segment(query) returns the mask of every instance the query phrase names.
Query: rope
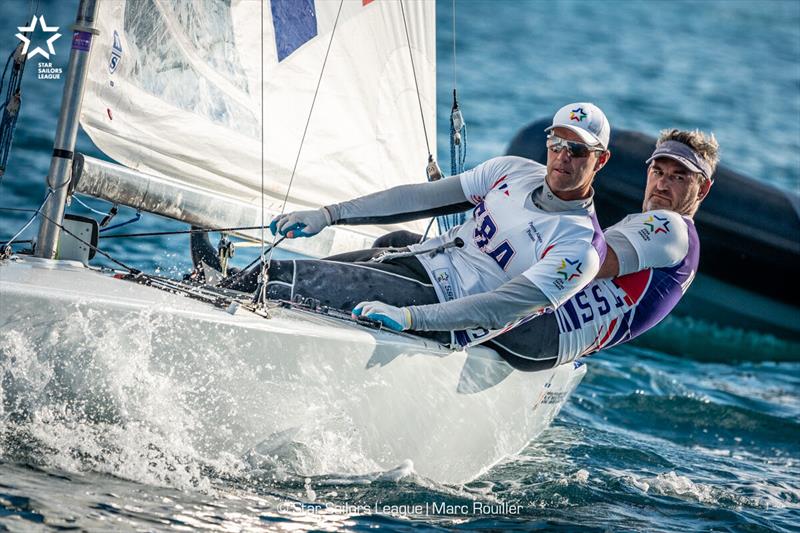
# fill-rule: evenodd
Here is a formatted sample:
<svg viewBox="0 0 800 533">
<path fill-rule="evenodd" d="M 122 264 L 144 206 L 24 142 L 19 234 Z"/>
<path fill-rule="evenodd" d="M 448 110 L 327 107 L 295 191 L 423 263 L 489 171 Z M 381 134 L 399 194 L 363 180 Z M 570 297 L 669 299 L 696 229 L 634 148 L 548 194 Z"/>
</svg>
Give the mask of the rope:
<svg viewBox="0 0 800 533">
<path fill-rule="evenodd" d="M 30 244 L 34 242 L 34 240 L 32 239 L 27 239 L 23 240 L 15 240 L 14 242 L 18 244 Z M 10 241 L 5 241 L 7 242 L 0 242 L 0 250 L 4 249 L 8 245 Z M 4 254 L 0 253 L 0 257 Z"/>
<path fill-rule="evenodd" d="M 23 43 L 19 43 L 9 56 L 0 79 L 0 94 L 2 92 L 8 67 L 13 58 L 14 64 L 9 78 L 8 93 L 3 104 L 2 119 L 0 123 L 0 187 L 2 185 L 6 170 L 16 125 L 22 100 L 21 87 L 27 56 L 22 56 Z M 39 0 L 34 4 L 33 0 L 29 4 L 29 12 L 26 22 L 31 20 L 35 13 L 39 13 Z M 25 32 L 24 36 L 29 37 L 31 32 Z"/>
<path fill-rule="evenodd" d="M 63 231 L 91 249 L 105 257 L 112 262 L 126 270 L 134 277 L 144 279 L 149 282 L 158 282 L 187 294 L 191 292 L 192 287 L 186 288 L 182 283 L 160 278 L 156 278 L 146 274 L 135 268 L 129 266 L 116 259 L 106 252 L 86 241 L 69 230 L 65 227 L 43 213 L 41 213 L 42 216 L 56 225 Z M 260 256 L 240 271 L 245 272 L 262 258 Z M 275 242 L 276 246 L 281 243 L 286 237 L 282 237 Z M 48 194 L 55 192 L 51 189 Z M 204 231 L 215 231 L 213 230 L 201 230 Z M 44 206 L 44 202 L 40 208 Z"/>
<path fill-rule="evenodd" d="M 452 1 L 452 33 L 453 55 L 453 100 L 450 117 L 450 135 L 451 177 L 463 173 L 466 158 L 467 138 L 465 122 L 461 113 L 457 97 L 457 49 L 456 12 L 455 0 Z M 441 216 L 436 219 L 441 234 L 456 226 L 464 223 L 466 219 L 466 213 L 456 213 L 456 214 Z"/>
<path fill-rule="evenodd" d="M 102 212 L 93 208 L 84 202 L 80 200 L 77 196 L 73 195 L 73 199 L 86 209 L 100 216 L 104 216 L 104 221 L 100 225 L 102 229 L 98 230 L 101 233 L 137 222 L 142 218 L 141 212 L 137 211 L 135 215 L 130 219 L 126 221 L 113 225 L 107 227 L 103 227 L 103 224 L 111 220 L 116 213 L 116 209 L 112 207 L 112 211 L 106 212 Z"/>
<path fill-rule="evenodd" d="M 284 213 L 299 161 L 302 150 L 321 84 L 327 62 L 340 16 L 344 0 L 340 0 L 338 11 L 335 19 L 319 76 L 312 100 L 308 115 L 288 185 L 282 204 L 279 216 Z M 270 248 L 266 262 L 262 262 L 262 280 L 266 280 L 268 271 L 276 244 L 277 234 L 275 234 Z M 266 301 L 266 283 L 262 283 L 259 298 L 260 304 L 265 305 Z M 263 138 L 262 136 L 262 229 L 264 226 L 263 211 Z M 263 37 L 262 39 L 262 55 L 263 53 Z M 263 112 L 263 102 L 262 104 L 262 114 Z"/>
<path fill-rule="evenodd" d="M 455 88 L 453 90 L 453 103 L 450 116 L 450 144 L 451 166 L 451 176 L 455 176 L 464 172 L 464 168 L 467 149 L 467 132 L 466 125 L 461 114 L 457 98 L 457 92 Z M 455 214 L 438 217 L 440 232 L 448 230 L 453 227 L 464 223 L 466 219 L 466 213 L 455 213 Z"/>
<path fill-rule="evenodd" d="M 215 228 L 198 228 L 187 230 L 165 231 L 126 234 L 102 235 L 99 237 L 103 239 L 126 238 L 145 237 L 155 236 L 176 235 L 196 233 L 223 232 L 229 232 L 251 230 L 264 230 L 265 228 L 261 226 L 241 226 L 239 227 Z"/>
<path fill-rule="evenodd" d="M 416 73 L 409 33 L 405 13 L 403 0 L 400 0 L 401 11 L 409 53 L 413 77 L 416 89 L 420 113 L 425 140 L 426 148 L 428 151 L 429 159 L 432 155 L 424 115 L 419 86 Z"/>
<path fill-rule="evenodd" d="M 17 212 L 36 212 L 36 209 L 14 208 L 0 207 L 0 211 Z"/>
<path fill-rule="evenodd" d="M 110 213 L 108 212 L 102 212 L 93 208 L 82 201 L 75 194 L 71 197 L 76 201 L 82 206 L 88 210 L 98 215 L 105 217 L 110 215 Z"/>
<path fill-rule="evenodd" d="M 11 245 L 16 239 L 22 233 L 30 226 L 39 214 L 41 214 L 41 210 L 47 202 L 54 191 L 50 189 L 41 205 L 36 209 L 34 213 L 25 225 L 10 239 L 4 244 L 2 252 L 3 255 L 10 255 Z"/>
<path fill-rule="evenodd" d="M 114 258 L 109 254 L 90 243 L 84 240 L 69 230 L 63 225 L 43 213 L 40 213 L 43 217 L 58 227 L 63 231 L 91 249 L 100 254 L 119 266 L 120 266 L 135 276 L 142 274 L 142 272 L 119 261 Z M 48 195 L 55 191 L 51 189 Z"/>
<path fill-rule="evenodd" d="M 21 87 L 26 59 L 21 54 L 23 44 L 19 43 L 9 56 L 6 62 L 0 82 L 0 94 L 4 87 L 9 65 L 13 62 L 8 84 L 8 90 L 2 104 L 2 119 L 0 123 L 0 184 L 2 184 L 9 157 L 15 129 L 21 103 Z"/>
<path fill-rule="evenodd" d="M 126 221 L 100 229 L 99 232 L 102 233 L 112 229 L 114 229 L 122 227 L 139 221 L 142 216 L 140 211 L 137 211 L 134 217 Z"/>
</svg>

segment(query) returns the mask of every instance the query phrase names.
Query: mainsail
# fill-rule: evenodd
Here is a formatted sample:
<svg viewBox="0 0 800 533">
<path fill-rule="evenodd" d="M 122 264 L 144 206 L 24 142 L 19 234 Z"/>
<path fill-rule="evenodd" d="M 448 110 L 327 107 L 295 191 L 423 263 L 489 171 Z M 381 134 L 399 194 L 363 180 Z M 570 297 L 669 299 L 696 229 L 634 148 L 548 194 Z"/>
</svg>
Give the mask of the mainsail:
<svg viewBox="0 0 800 533">
<path fill-rule="evenodd" d="M 401 184 L 422 181 L 429 150 L 422 122 L 435 137 L 435 1 L 384 0 L 101 0 L 97 20 L 100 33 L 94 41 L 81 118 L 83 128 L 102 151 L 122 165 L 138 171 L 179 181 L 182 186 L 209 193 L 209 201 L 231 199 L 268 219 L 281 210 L 288 189 L 287 210 L 317 207 Z M 315 256 L 364 246 L 388 228 L 363 227 L 329 229 L 313 242 Z M 404 225 L 406 230 L 421 231 L 421 223 Z M 231 213 L 230 221 L 241 222 L 240 213 Z M 226 221 L 214 219 L 216 228 Z"/>
</svg>

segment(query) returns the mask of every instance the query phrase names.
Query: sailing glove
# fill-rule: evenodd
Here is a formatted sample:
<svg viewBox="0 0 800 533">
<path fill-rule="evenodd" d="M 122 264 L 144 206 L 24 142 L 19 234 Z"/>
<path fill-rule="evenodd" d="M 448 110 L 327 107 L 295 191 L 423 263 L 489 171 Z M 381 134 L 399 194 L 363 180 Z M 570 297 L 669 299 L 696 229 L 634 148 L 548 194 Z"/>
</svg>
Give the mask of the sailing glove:
<svg viewBox="0 0 800 533">
<path fill-rule="evenodd" d="M 325 207 L 315 210 L 297 211 L 280 215 L 272 220 L 269 227 L 271 232 L 274 234 L 280 233 L 281 235 L 289 238 L 310 237 L 317 234 L 332 223 L 331 216 Z"/>
<path fill-rule="evenodd" d="M 366 317 L 380 322 L 387 327 L 395 331 L 403 331 L 411 328 L 411 315 L 407 307 L 396 307 L 377 301 L 372 301 L 368 302 L 361 302 L 352 311 L 354 317 Z"/>
</svg>

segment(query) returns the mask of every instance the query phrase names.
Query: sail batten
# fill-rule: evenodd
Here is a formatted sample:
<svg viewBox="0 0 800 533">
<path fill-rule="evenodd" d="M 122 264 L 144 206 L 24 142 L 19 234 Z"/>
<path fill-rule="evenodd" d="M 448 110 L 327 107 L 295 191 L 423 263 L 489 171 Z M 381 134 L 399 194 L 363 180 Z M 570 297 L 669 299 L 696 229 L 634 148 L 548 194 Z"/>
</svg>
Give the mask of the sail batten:
<svg viewBox="0 0 800 533">
<path fill-rule="evenodd" d="M 101 0 L 97 19 L 101 35 L 95 39 L 81 123 L 96 145 L 116 162 L 143 173 L 180 179 L 183 185 L 217 193 L 260 209 L 262 198 L 268 212 L 280 212 L 299 151 L 300 155 L 286 209 L 322 206 L 400 184 L 424 181 L 427 152 L 400 5 L 398 0 L 344 1 L 338 27 L 333 26 L 339 3 L 322 0 L 259 2 L 251 0 Z M 435 132 L 435 2 L 404 3 L 427 130 Z M 311 105 L 329 42 L 330 52 L 313 109 Z M 379 228 L 358 228 L 363 235 L 375 237 Z M 402 225 L 407 229 L 421 232 L 424 222 Z M 306 119 L 310 125 L 301 147 Z"/>
</svg>

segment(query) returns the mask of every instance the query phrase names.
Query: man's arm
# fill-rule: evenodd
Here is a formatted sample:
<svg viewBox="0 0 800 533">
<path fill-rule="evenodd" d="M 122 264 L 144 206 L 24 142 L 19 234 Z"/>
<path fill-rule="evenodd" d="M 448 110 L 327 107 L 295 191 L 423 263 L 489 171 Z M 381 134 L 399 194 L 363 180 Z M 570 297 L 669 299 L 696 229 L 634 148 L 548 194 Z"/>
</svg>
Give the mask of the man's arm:
<svg viewBox="0 0 800 533">
<path fill-rule="evenodd" d="M 582 241 L 572 241 L 559 244 L 548 251 L 547 256 L 522 273 L 493 291 L 469 296 L 444 303 L 409 307 L 412 330 L 448 330 L 481 327 L 492 329 L 500 328 L 514 321 L 546 308 L 555 308 L 579 291 L 594 279 L 599 267 L 599 255 L 589 242 Z"/>
<path fill-rule="evenodd" d="M 491 329 L 500 328 L 513 321 L 534 313 L 543 308 L 552 305 L 544 293 L 529 280 L 520 274 L 497 289 L 491 292 L 473 295 L 443 303 L 408 307 L 411 319 L 410 329 L 421 331 L 442 331 L 480 327 Z"/>
<path fill-rule="evenodd" d="M 329 205 L 320 209 L 297 211 L 280 215 L 270 222 L 270 229 L 273 234 L 280 234 L 290 238 L 314 236 L 328 226 L 335 224 L 388 224 L 465 211 L 473 206 L 467 199 L 459 179 L 447 178 L 438 181 L 399 186 L 338 204 Z"/>
<path fill-rule="evenodd" d="M 629 240 L 622 234 L 616 231 L 610 230 L 605 235 L 607 246 L 607 251 L 605 259 L 596 278 L 611 278 L 619 276 L 621 272 L 626 273 L 634 272 L 640 270 L 639 265 L 639 258 L 636 250 Z"/>
<path fill-rule="evenodd" d="M 487 161 L 457 176 L 432 182 L 400 186 L 315 210 L 299 211 L 278 216 L 270 224 L 271 231 L 292 238 L 313 236 L 330 224 L 388 224 L 461 212 L 469 209 L 481 199 L 491 188 L 492 184 L 515 164 L 525 160 L 511 156 L 504 156 Z M 541 167 L 538 163 L 528 161 L 529 165 Z"/>
<path fill-rule="evenodd" d="M 680 215 L 674 212 L 663 210 L 658 210 L 629 216 L 608 229 L 604 233 L 607 245 L 607 257 L 598 274 L 597 278 L 608 278 L 621 276 L 649 268 L 657 268 L 673 266 L 684 258 L 688 249 L 688 232 L 686 223 Z"/>
<path fill-rule="evenodd" d="M 534 167 L 542 167 L 538 163 L 512 156 L 504 156 L 491 159 L 454 177 L 433 182 L 399 186 L 352 200 L 327 207 L 333 224 L 379 224 L 400 222 L 433 216 L 462 212 L 469 209 L 491 190 L 492 185 L 501 177 L 524 162 Z"/>
<path fill-rule="evenodd" d="M 446 214 L 462 212 L 472 207 L 465 194 L 458 177 L 443 179 L 439 181 L 399 186 L 344 202 L 324 207 L 330 214 L 332 224 L 385 224 L 402 222 Z"/>
<path fill-rule="evenodd" d="M 607 247 L 607 251 L 605 259 L 597 275 L 597 279 L 608 278 L 613 278 L 618 276 L 619 272 L 619 264 L 617 256 L 612 246 L 609 244 Z"/>
</svg>

